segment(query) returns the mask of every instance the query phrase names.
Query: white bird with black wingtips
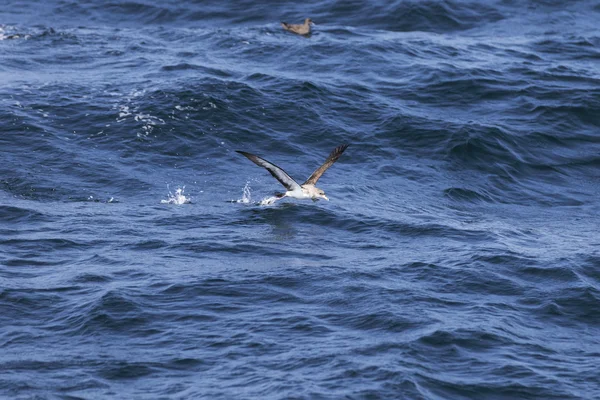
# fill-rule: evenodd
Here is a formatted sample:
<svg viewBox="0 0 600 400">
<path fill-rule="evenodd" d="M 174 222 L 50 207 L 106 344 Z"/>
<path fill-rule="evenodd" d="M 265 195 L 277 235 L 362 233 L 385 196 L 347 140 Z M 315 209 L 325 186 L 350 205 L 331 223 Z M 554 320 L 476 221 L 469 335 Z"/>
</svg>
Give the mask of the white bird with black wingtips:
<svg viewBox="0 0 600 400">
<path fill-rule="evenodd" d="M 275 201 L 285 197 L 289 197 L 299 199 L 311 199 L 315 201 L 319 199 L 329 200 L 324 191 L 314 186 L 318 180 L 328 168 L 332 166 L 339 158 L 349 145 L 345 144 L 337 147 L 332 151 L 324 163 L 317 169 L 313 173 L 304 183 L 300 185 L 281 168 L 253 154 L 242 151 L 235 151 L 243 155 L 256 164 L 268 170 L 272 176 L 276 178 L 287 190 L 285 193 L 279 194 L 267 203 L 271 204 Z"/>
</svg>

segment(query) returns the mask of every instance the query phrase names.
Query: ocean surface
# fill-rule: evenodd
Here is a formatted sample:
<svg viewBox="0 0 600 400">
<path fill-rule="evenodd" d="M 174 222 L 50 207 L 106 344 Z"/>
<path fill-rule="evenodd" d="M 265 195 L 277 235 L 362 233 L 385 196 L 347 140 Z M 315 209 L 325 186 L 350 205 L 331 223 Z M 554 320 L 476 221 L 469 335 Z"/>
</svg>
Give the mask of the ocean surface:
<svg viewBox="0 0 600 400">
<path fill-rule="evenodd" d="M 600 399 L 600 5 L 599 1 L 510 0 L 466 1 L 451 0 L 261 2 L 184 1 L 4 0 L 0 9 L 0 399 Z M 318 182 L 331 201 L 282 200 L 268 206 L 261 201 L 284 189 L 276 180 L 234 150 L 258 153 L 302 183 L 336 146 L 351 145 Z M 279 22 L 301 23 L 308 16 L 316 23 L 309 38 L 285 32 Z"/>
</svg>

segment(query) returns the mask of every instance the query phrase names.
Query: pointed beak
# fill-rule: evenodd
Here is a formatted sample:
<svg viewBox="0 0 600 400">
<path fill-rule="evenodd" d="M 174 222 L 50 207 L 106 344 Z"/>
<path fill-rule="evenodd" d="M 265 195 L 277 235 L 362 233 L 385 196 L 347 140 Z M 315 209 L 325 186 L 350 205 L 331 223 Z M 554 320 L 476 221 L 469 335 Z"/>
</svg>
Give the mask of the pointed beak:
<svg viewBox="0 0 600 400">
<path fill-rule="evenodd" d="M 322 198 L 328 201 L 329 201 L 328 197 L 324 195 L 323 194 Z"/>
</svg>

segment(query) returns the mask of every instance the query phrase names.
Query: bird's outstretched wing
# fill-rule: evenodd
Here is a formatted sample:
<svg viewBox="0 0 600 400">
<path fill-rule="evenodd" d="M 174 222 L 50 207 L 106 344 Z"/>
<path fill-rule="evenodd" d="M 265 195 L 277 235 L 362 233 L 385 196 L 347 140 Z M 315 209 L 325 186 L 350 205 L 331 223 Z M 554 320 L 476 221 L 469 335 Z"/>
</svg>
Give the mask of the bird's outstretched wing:
<svg viewBox="0 0 600 400">
<path fill-rule="evenodd" d="M 268 170 L 272 176 L 276 178 L 286 189 L 292 191 L 301 189 L 299 184 L 284 171 L 284 170 L 277 166 L 253 154 L 241 151 L 235 151 L 243 155 L 256 164 Z"/>
<path fill-rule="evenodd" d="M 337 147 L 332 151 L 326 160 L 323 165 L 322 165 L 316 170 L 313 173 L 304 183 L 304 185 L 309 184 L 315 185 L 318 180 L 326 170 L 334 164 L 339 158 L 349 145 L 350 144 L 345 144 Z"/>
</svg>

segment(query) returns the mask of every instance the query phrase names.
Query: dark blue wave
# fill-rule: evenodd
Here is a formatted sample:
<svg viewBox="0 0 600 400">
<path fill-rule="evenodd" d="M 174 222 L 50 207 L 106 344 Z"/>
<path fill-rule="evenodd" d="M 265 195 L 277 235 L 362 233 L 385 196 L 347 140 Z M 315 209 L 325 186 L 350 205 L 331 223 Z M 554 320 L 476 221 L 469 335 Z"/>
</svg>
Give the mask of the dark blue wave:
<svg viewBox="0 0 600 400">
<path fill-rule="evenodd" d="M 430 1 L 278 3 L 188 1 L 7 1 L 0 12 L 0 362 L 0 398 L 250 398 L 589 399 L 597 397 L 600 324 L 599 226 L 600 120 L 598 5 L 592 1 Z M 342 142 L 351 145 L 318 182 L 331 201 L 282 200 L 271 207 L 258 204 L 284 187 L 235 150 L 254 152 L 279 166 L 302 183 Z M 281 29 L 279 21 L 300 22 L 307 16 L 317 22 L 310 37 L 297 37 Z"/>
</svg>

